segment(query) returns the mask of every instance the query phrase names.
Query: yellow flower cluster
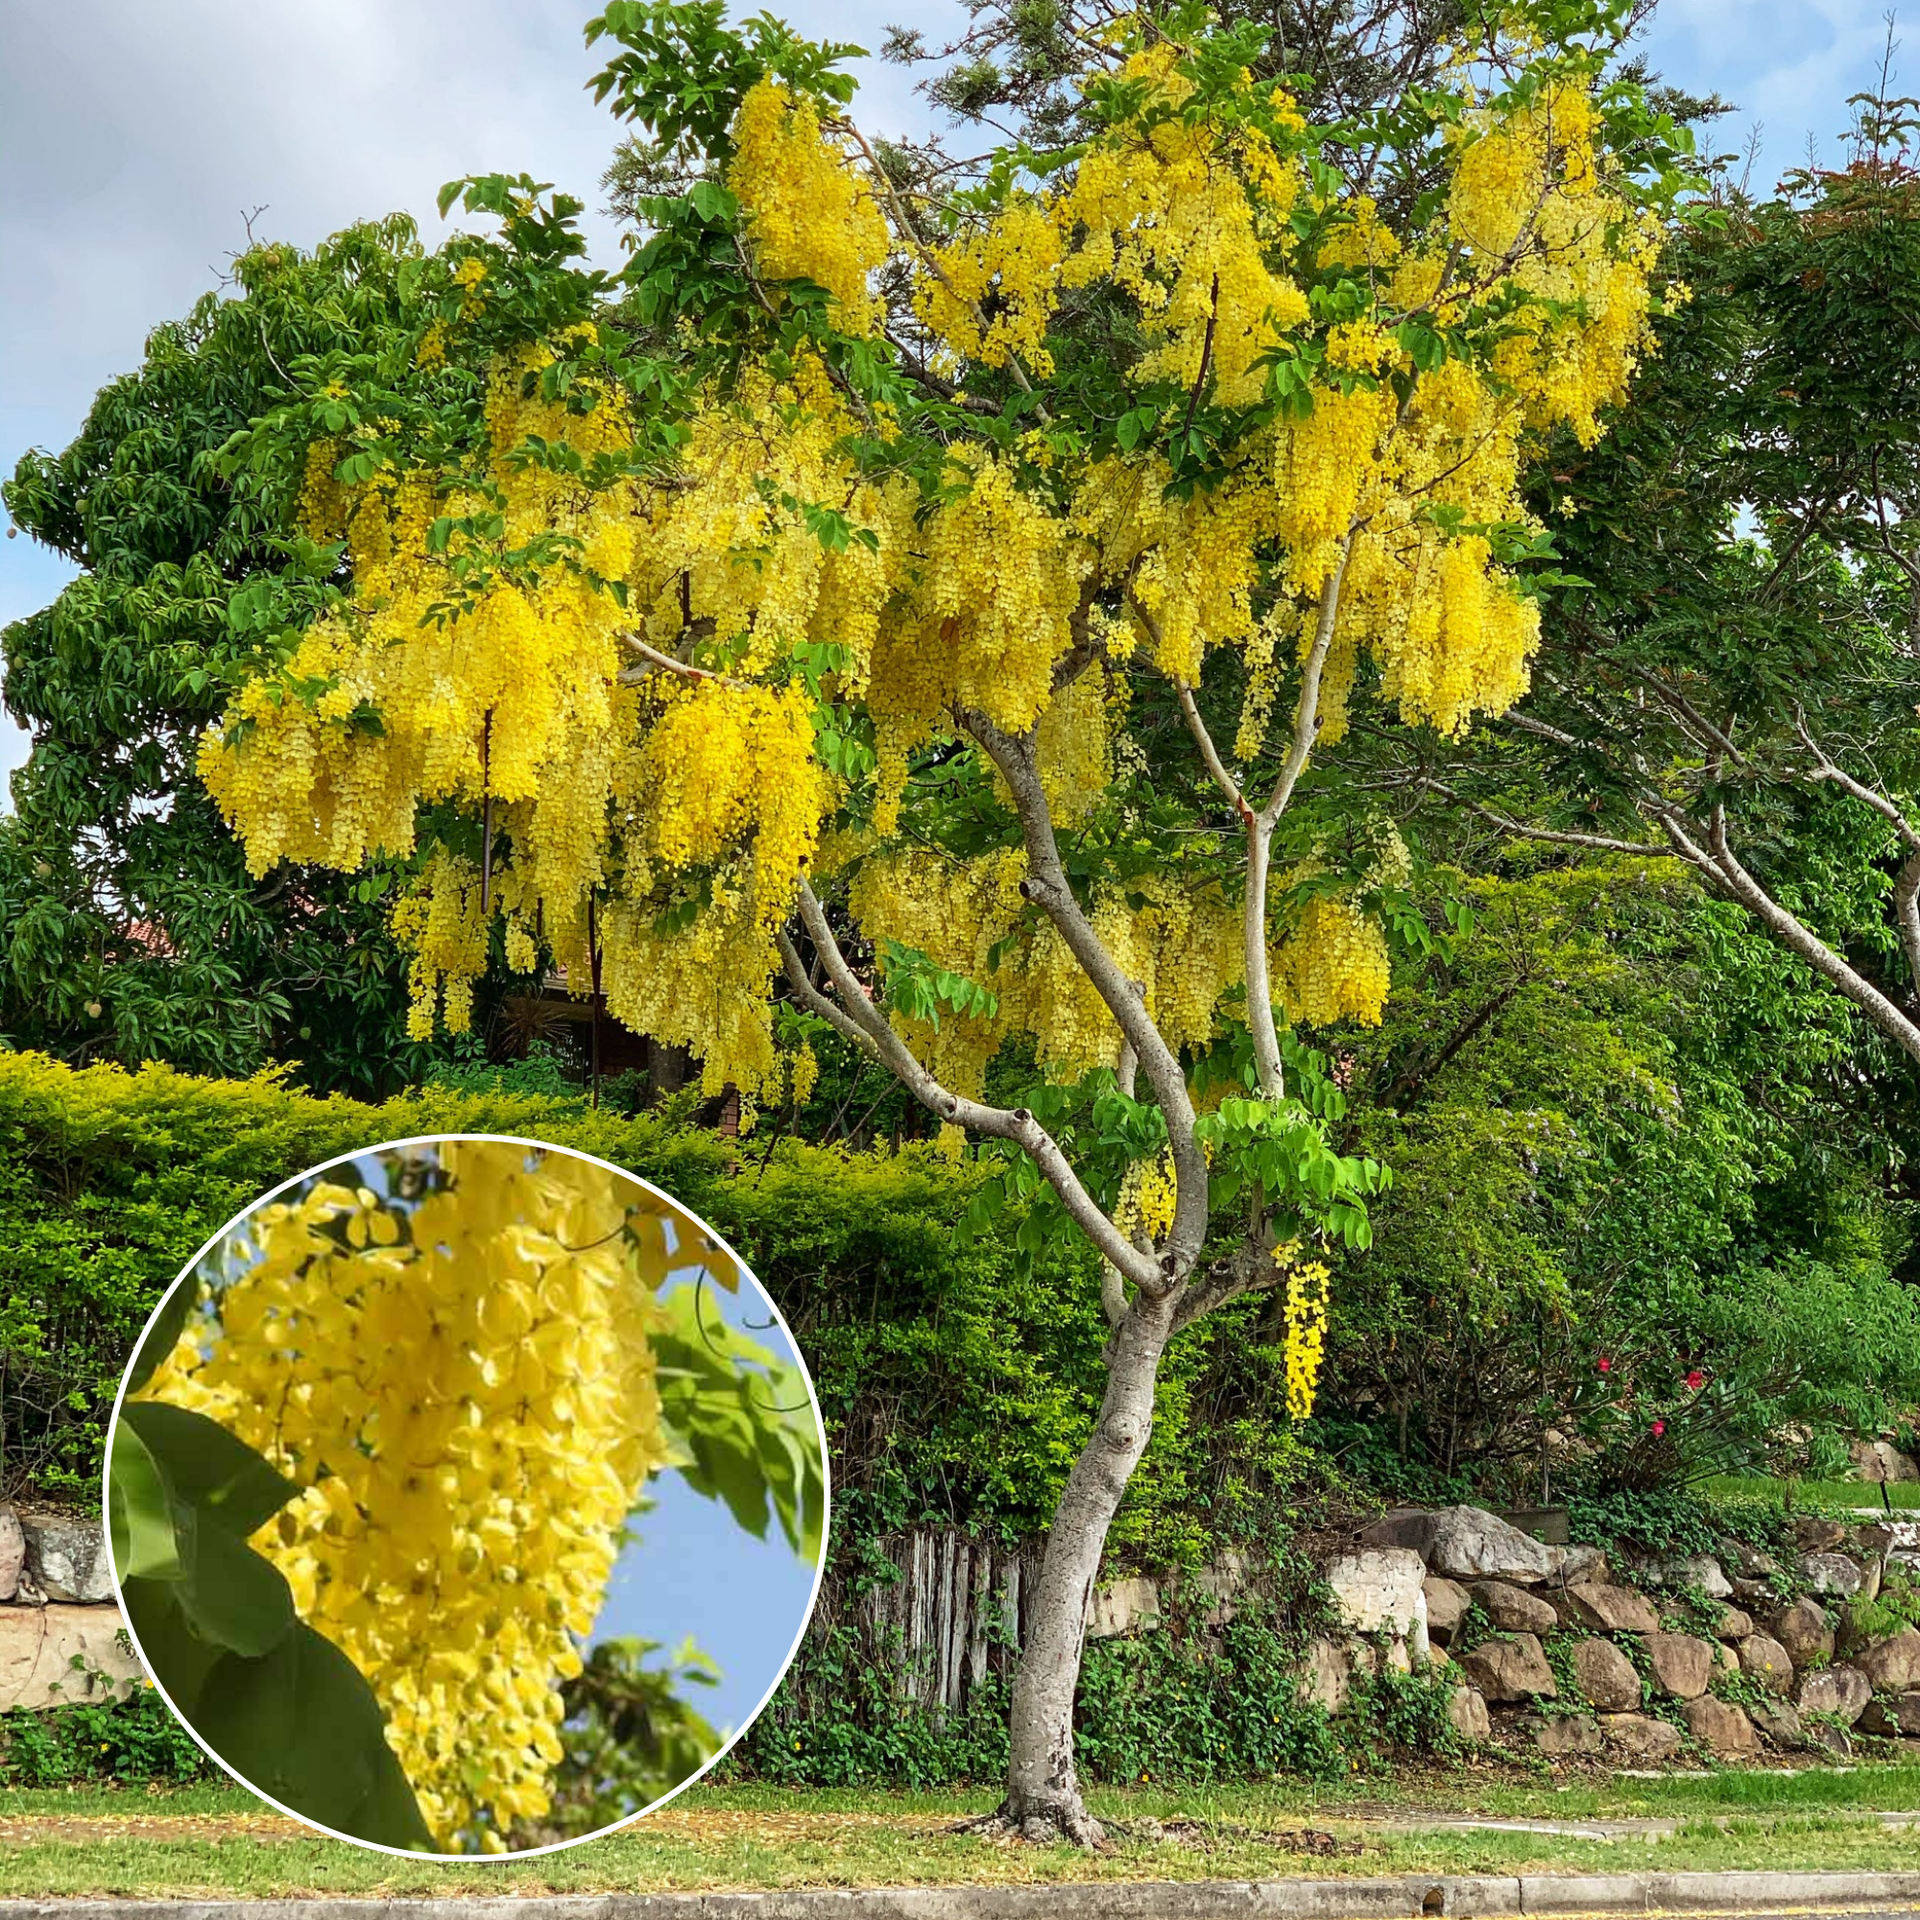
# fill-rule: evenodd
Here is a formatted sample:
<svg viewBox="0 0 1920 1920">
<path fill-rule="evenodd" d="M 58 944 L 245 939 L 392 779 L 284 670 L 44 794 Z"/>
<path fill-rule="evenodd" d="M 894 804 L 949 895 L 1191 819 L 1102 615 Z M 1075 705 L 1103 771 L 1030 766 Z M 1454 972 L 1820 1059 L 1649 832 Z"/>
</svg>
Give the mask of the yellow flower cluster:
<svg viewBox="0 0 1920 1920">
<path fill-rule="evenodd" d="M 1052 372 L 1052 358 L 1043 343 L 1058 287 L 1062 248 L 1059 224 L 1041 204 L 1019 198 L 986 225 L 966 231 L 932 254 L 933 267 L 915 283 L 915 311 L 945 346 L 949 364 L 971 361 L 1000 368 L 1017 358 L 1035 378 Z"/>
<path fill-rule="evenodd" d="M 705 1090 L 716 1093 L 730 1080 L 750 1094 L 778 1073 L 766 998 L 767 982 L 779 963 L 774 936 L 791 911 L 800 872 L 814 851 L 825 800 L 825 781 L 815 761 L 809 708 L 799 691 L 709 681 L 695 685 L 672 681 L 657 694 L 662 710 L 615 788 L 626 822 L 627 873 L 604 915 L 603 985 L 610 1013 L 631 1028 L 702 1054 Z M 684 930 L 675 923 L 695 883 L 706 896 Z"/>
<path fill-rule="evenodd" d="M 592 456 L 632 444 L 618 395 L 581 417 L 524 390 L 537 353 L 491 370 L 484 477 L 506 507 L 498 530 L 472 477 L 414 474 L 339 488 L 334 444 L 310 452 L 300 512 L 348 542 L 354 599 L 310 629 L 288 668 L 242 687 L 200 765 L 258 872 L 287 857 L 353 868 L 373 853 L 410 854 L 419 806 L 497 804 L 493 899 L 515 967 L 531 968 L 539 943 L 583 983 L 591 917 L 615 1014 L 701 1054 L 708 1082 L 775 1094 L 771 938 L 826 815 L 849 795 L 814 762 L 813 723 L 843 742 L 872 725 L 872 848 L 823 865 L 823 886 L 866 861 L 853 890 L 864 933 L 917 946 L 1000 996 L 996 1016 L 948 1019 L 913 1042 L 971 1086 L 993 1044 L 1024 1033 L 1053 1073 L 1113 1059 L 1118 1038 L 1081 972 L 1050 934 L 1025 935 L 984 965 L 1013 922 L 1001 865 L 894 853 L 911 757 L 974 710 L 1011 735 L 1035 729 L 1043 780 L 1063 826 L 1089 823 L 1137 748 L 1110 690 L 1144 665 L 1191 687 L 1217 649 L 1238 653 L 1246 689 L 1235 752 L 1257 754 L 1339 577 L 1323 678 L 1320 738 L 1338 739 L 1364 659 L 1402 719 L 1452 736 L 1525 692 L 1539 614 L 1498 560 L 1504 530 L 1529 526 L 1518 478 L 1529 437 L 1561 422 L 1591 438 L 1644 347 L 1653 231 L 1596 157 L 1593 103 L 1569 82 L 1465 112 L 1448 156 L 1454 176 L 1423 231 L 1396 234 L 1366 194 L 1309 192 L 1282 113 L 1269 140 L 1250 80 L 1238 112 L 1191 114 L 1177 49 L 1165 42 L 1129 59 L 1141 111 L 1104 128 L 1064 167 L 901 266 L 937 353 L 960 365 L 1021 365 L 1042 382 L 1057 299 L 1082 289 L 1125 310 L 1147 343 L 1132 378 L 1176 380 L 1213 408 L 1261 398 L 1270 354 L 1289 354 L 1301 406 L 1247 430 L 1204 485 L 1175 485 L 1164 440 L 1092 451 L 1060 422 L 1003 443 L 953 436 L 937 488 L 886 464 L 893 415 L 856 409 L 810 354 L 752 366 L 696 403 L 672 485 L 636 478 L 590 492 L 555 463 L 514 457 L 533 437 Z M 889 235 L 874 198 L 815 104 L 765 79 L 741 103 L 731 172 L 763 274 L 825 286 L 843 328 L 872 331 Z M 1238 930 L 1221 901 L 1090 902 L 1103 933 L 1183 1034 L 1203 1038 L 1238 974 Z M 1324 902 L 1283 933 L 1274 977 L 1298 1018 L 1378 1017 L 1385 948 L 1352 907 Z M 459 1021 L 484 942 L 467 869 L 436 861 L 397 922 L 414 960 L 416 1028 Z M 1329 219 L 1313 270 L 1345 269 L 1360 292 L 1329 325 L 1309 309 L 1293 218 Z M 1432 364 L 1441 334 L 1517 293 L 1496 341 Z M 627 639 L 742 685 L 686 690 L 671 668 L 639 669 Z M 831 670 L 811 717 L 789 685 L 799 650 Z M 1113 667 L 1054 681 L 1078 636 Z"/>
<path fill-rule="evenodd" d="M 953 861 L 911 847 L 868 855 L 855 869 L 849 894 L 855 917 L 870 940 L 891 939 L 992 992 L 998 1004 L 991 1014 L 962 1015 L 943 1009 L 938 1027 L 896 1015 L 894 1024 L 924 1063 L 951 1086 L 977 1095 L 994 1052 L 1015 1034 L 1032 1036 L 1041 1069 L 1069 1083 L 1095 1067 L 1117 1065 L 1122 1038 L 1105 1004 L 1050 923 L 1018 922 L 1025 855 L 1005 848 L 970 861 Z M 1144 876 L 1134 883 L 1132 901 L 1119 889 L 1103 889 L 1093 903 L 1092 925 L 1127 977 L 1142 984 L 1145 1006 L 1174 1048 L 1203 1044 L 1211 1037 L 1220 1001 L 1245 977 L 1237 911 L 1216 888 L 1195 891 L 1170 878 Z"/>
<path fill-rule="evenodd" d="M 421 804 L 493 800 L 497 838 L 489 913 L 506 919 L 509 961 L 522 972 L 536 965 L 536 929 L 581 988 L 592 977 L 588 901 L 597 902 L 603 984 L 614 1016 L 700 1052 L 712 1088 L 731 1080 L 750 1094 L 773 1063 L 767 987 L 777 959 L 772 942 L 829 799 L 799 694 L 658 676 L 642 688 L 619 684 L 628 615 L 586 575 L 638 582 L 647 596 L 639 628 L 672 649 L 689 620 L 705 619 L 753 665 L 836 618 L 871 552 L 826 553 L 799 513 L 769 504 L 750 482 L 772 474 L 803 500 L 832 485 L 836 425 L 783 394 L 795 431 L 748 407 L 715 411 L 691 457 L 714 478 L 714 490 L 656 499 L 636 482 L 593 493 L 549 467 L 508 458 L 531 434 L 593 453 L 621 450 L 628 435 L 613 404 L 579 417 L 520 390 L 537 357 L 497 369 L 486 406 L 490 476 L 509 505 L 498 543 L 511 550 L 553 533 L 573 543 L 581 564 L 460 574 L 491 555 L 482 535 L 454 528 L 439 552 L 430 536 L 440 506 L 456 521 L 480 509 L 472 494 L 439 500 L 427 475 L 362 488 L 342 507 L 324 455 L 310 460 L 302 511 L 343 519 L 357 588 L 351 608 L 310 628 L 285 672 L 248 683 L 202 748 L 201 776 L 243 838 L 255 872 L 292 857 L 352 870 L 372 855 L 410 853 Z M 394 911 L 393 930 L 411 960 L 411 1033 L 464 1029 L 488 948 L 476 863 L 437 851 Z M 670 912 L 698 894 L 695 920 Z M 866 595 L 875 621 L 884 581 Z"/>
<path fill-rule="evenodd" d="M 1033 726 L 1050 703 L 1054 664 L 1072 647 L 1072 620 L 1088 558 L 1080 543 L 1063 540 L 1058 518 L 1020 479 L 1012 464 L 982 447 L 954 449 L 959 491 L 921 527 L 913 528 L 907 489 L 899 490 L 907 524 L 898 532 L 899 549 L 909 558 L 897 597 L 875 638 L 866 704 L 874 720 L 881 762 L 880 831 L 892 831 L 909 752 L 939 730 L 956 703 L 982 712 L 998 726 L 1015 735 Z"/>
<path fill-rule="evenodd" d="M 1157 1155 L 1131 1163 L 1126 1173 L 1114 1218 L 1125 1232 L 1142 1235 L 1155 1246 L 1163 1242 L 1172 1225 L 1178 1198 L 1177 1182 L 1170 1151 L 1164 1147 Z"/>
<path fill-rule="evenodd" d="M 544 1813 L 564 1715 L 559 1684 L 581 1669 L 580 1642 L 594 1627 L 626 1522 L 646 1481 L 667 1459 L 649 1335 L 659 1321 L 654 1295 L 671 1272 L 725 1260 L 682 1217 L 609 1169 L 506 1141 L 453 1141 L 437 1148 L 443 1179 L 412 1205 L 326 1180 L 250 1219 L 208 1319 L 191 1320 L 147 1394 L 215 1417 L 305 1489 L 253 1541 L 288 1576 L 301 1617 L 340 1647 L 367 1678 L 388 1716 L 388 1735 L 437 1840 L 451 1850 L 499 1851 L 506 1828 Z"/>
<path fill-rule="evenodd" d="M 1063 285 L 1080 288 L 1109 280 L 1138 301 L 1152 346 L 1140 374 L 1188 385 L 1197 379 L 1206 353 L 1223 403 L 1234 406 L 1258 398 L 1262 376 L 1255 362 L 1309 317 L 1308 300 L 1295 279 L 1274 261 L 1301 184 L 1298 162 L 1280 159 L 1265 136 L 1252 126 L 1224 132 L 1210 117 L 1191 120 L 1175 114 L 1123 126 L 1093 145 L 1054 204 L 1053 217 L 1063 232 L 1077 237 L 1060 270 Z M 1150 108 L 1177 107 L 1193 88 L 1175 69 L 1177 49 L 1166 43 L 1129 59 L 1124 78 L 1146 83 Z"/>
<path fill-rule="evenodd" d="M 1325 1025 L 1346 1019 L 1377 1025 L 1382 1016 L 1390 982 L 1390 958 L 1380 924 L 1343 897 L 1317 894 L 1300 907 L 1294 923 L 1270 955 L 1270 971 L 1275 995 L 1291 1019 L 1313 1025 Z"/>
<path fill-rule="evenodd" d="M 888 253 L 888 229 L 868 187 L 854 175 L 845 154 L 822 134 L 816 105 L 771 79 L 762 79 L 745 94 L 734 127 L 735 152 L 727 181 L 747 212 L 760 271 L 771 280 L 810 280 L 833 296 L 835 324 L 847 334 L 872 334 L 881 312 L 867 279 Z"/>
<path fill-rule="evenodd" d="M 1285 1355 L 1288 1413 L 1297 1422 L 1312 1415 L 1324 1350 L 1329 1306 L 1330 1272 L 1322 1262 L 1299 1262 L 1297 1245 L 1275 1249 L 1275 1262 L 1286 1270 L 1285 1319 Z"/>
<path fill-rule="evenodd" d="M 472 863 L 439 849 L 418 880 L 398 901 L 389 920 L 398 945 L 409 955 L 410 1003 L 407 1026 L 411 1039 L 429 1040 L 436 1029 L 436 1016 L 443 1017 L 449 1031 L 465 1032 L 471 1023 L 472 984 L 486 969 L 487 924 L 481 913 L 481 874 Z"/>
</svg>

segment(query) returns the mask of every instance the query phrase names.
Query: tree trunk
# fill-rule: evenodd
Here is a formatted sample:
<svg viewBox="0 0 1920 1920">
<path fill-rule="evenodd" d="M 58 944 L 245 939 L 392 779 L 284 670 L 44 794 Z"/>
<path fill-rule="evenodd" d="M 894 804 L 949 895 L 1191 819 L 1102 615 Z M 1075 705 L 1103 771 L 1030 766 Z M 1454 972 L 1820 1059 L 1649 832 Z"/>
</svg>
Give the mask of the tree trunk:
<svg viewBox="0 0 1920 1920">
<path fill-rule="evenodd" d="M 1010 1763 L 1006 1797 L 994 1819 L 1035 1843 L 1065 1838 L 1084 1846 L 1100 1845 L 1104 1833 L 1083 1804 L 1073 1760 L 1074 1710 L 1087 1610 L 1111 1522 L 1150 1436 L 1157 1369 L 1171 1330 L 1176 1301 L 1170 1296 L 1157 1301 L 1137 1297 L 1111 1339 L 1107 1381 L 1097 1426 L 1068 1476 L 1046 1543 L 1029 1628 L 1016 1673 L 1012 1697 Z"/>
</svg>

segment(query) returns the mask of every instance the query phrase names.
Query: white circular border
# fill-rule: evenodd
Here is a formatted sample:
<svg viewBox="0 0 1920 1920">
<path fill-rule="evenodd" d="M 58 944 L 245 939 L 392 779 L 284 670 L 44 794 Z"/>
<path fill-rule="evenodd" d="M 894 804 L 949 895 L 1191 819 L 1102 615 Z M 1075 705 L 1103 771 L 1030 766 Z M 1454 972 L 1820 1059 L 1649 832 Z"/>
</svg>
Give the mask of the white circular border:
<svg viewBox="0 0 1920 1920">
<path fill-rule="evenodd" d="M 103 1535 L 109 1535 L 111 1447 L 134 1362 L 159 1313 L 175 1290 L 229 1234 L 284 1191 L 329 1170 L 371 1154 L 446 1142 L 484 1142 L 517 1145 L 546 1153 L 560 1153 L 602 1168 L 652 1194 L 724 1251 L 764 1299 L 793 1353 L 806 1386 L 819 1437 L 823 1493 L 821 1550 L 808 1600 L 791 1643 L 766 1691 L 730 1738 L 696 1772 L 638 1811 L 592 1833 L 538 1847 L 499 1854 L 440 1854 L 389 1846 L 335 1830 L 262 1792 L 204 1739 L 154 1676 L 128 1614 L 109 1538 L 103 1539 L 116 1597 L 129 1638 L 152 1684 L 188 1734 L 218 1767 L 255 1797 L 309 1829 L 366 1850 L 416 1862 L 498 1864 L 530 1860 L 606 1838 L 638 1822 L 696 1783 L 735 1747 L 761 1716 L 794 1662 L 817 1604 L 826 1564 L 832 1509 L 831 1471 L 824 1422 L 810 1368 L 784 1316 L 751 1266 L 698 1215 L 657 1185 L 623 1167 L 582 1150 L 524 1136 L 468 1133 L 445 1133 L 401 1138 L 352 1149 L 289 1178 L 252 1201 L 203 1243 L 164 1290 L 132 1349 L 114 1401 L 102 1471 Z"/>
</svg>

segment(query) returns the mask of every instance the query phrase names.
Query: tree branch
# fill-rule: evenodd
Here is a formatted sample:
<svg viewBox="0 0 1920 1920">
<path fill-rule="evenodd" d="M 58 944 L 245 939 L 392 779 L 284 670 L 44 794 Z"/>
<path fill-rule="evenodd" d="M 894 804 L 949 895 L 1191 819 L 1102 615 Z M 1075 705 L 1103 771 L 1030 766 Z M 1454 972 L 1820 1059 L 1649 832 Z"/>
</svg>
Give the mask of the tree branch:
<svg viewBox="0 0 1920 1920">
<path fill-rule="evenodd" d="M 1005 734 L 984 715 L 968 709 L 958 716 L 961 727 L 981 744 L 1007 781 L 1022 827 L 1030 868 L 1020 891 L 1044 911 L 1116 1021 L 1124 1040 L 1131 1045 L 1165 1121 L 1176 1172 L 1176 1210 L 1159 1265 L 1146 1290 L 1160 1295 L 1190 1271 L 1204 1241 L 1209 1214 L 1207 1162 L 1193 1131 L 1195 1118 L 1183 1070 L 1121 968 L 1099 939 L 1074 897 L 1061 859 L 1044 790 L 1034 761 L 1032 732 L 1017 738 Z"/>
<path fill-rule="evenodd" d="M 874 1054 L 917 1099 L 939 1118 L 974 1133 L 1005 1139 L 1022 1148 L 1033 1160 L 1070 1215 L 1106 1261 L 1145 1293 L 1163 1295 L 1169 1282 L 1154 1257 L 1137 1249 L 1098 1205 L 1077 1176 L 1059 1144 L 1028 1109 L 1003 1109 L 964 1097 L 945 1087 L 922 1065 L 893 1030 L 884 1013 L 869 1000 L 847 962 L 817 897 L 804 877 L 799 884 L 798 903 L 801 916 L 838 997 L 838 1009 L 867 1034 Z M 788 975 L 807 1006 L 831 1019 L 825 1008 L 834 1004 L 811 988 L 790 937 L 780 936 Z"/>
<path fill-rule="evenodd" d="M 1482 804 L 1471 801 L 1432 776 L 1422 774 L 1417 781 L 1417 785 L 1473 813 L 1503 831 L 1520 838 L 1602 852 L 1659 858 L 1676 857 L 1676 849 L 1652 843 L 1629 842 L 1604 836 L 1538 827 L 1519 821 Z"/>
<path fill-rule="evenodd" d="M 697 682 L 714 682 L 739 690 L 745 690 L 750 683 L 704 670 L 659 651 L 630 632 L 623 632 L 618 637 L 632 650 L 640 655 L 649 665 L 625 669 L 616 675 L 617 684 L 632 685 L 642 683 L 655 670 L 664 671 Z"/>
<path fill-rule="evenodd" d="M 1891 798 L 1859 781 L 1836 764 L 1811 735 L 1801 706 L 1795 704 L 1795 732 L 1814 759 L 1814 779 L 1831 783 L 1876 812 L 1892 824 L 1902 841 L 1908 848 L 1920 851 L 1920 831 Z"/>
<path fill-rule="evenodd" d="M 1319 701 L 1322 678 L 1337 619 L 1344 574 L 1358 526 L 1356 521 L 1341 539 L 1336 559 L 1323 583 L 1314 638 L 1303 668 L 1302 688 L 1296 708 L 1292 740 L 1272 794 L 1258 816 L 1269 832 L 1284 812 L 1303 773 L 1320 728 Z"/>
<path fill-rule="evenodd" d="M 1684 815 L 1672 807 L 1655 816 L 1677 854 L 1751 912 L 1776 942 L 1792 952 L 1855 1005 L 1876 1029 L 1920 1065 L 1920 1027 L 1863 975 L 1829 947 L 1796 916 L 1773 899 L 1736 857 L 1728 842 L 1724 809 L 1716 806 L 1707 847 L 1702 847 L 1687 833 Z M 1915 885 L 1920 888 L 1920 873 L 1915 874 Z"/>
</svg>

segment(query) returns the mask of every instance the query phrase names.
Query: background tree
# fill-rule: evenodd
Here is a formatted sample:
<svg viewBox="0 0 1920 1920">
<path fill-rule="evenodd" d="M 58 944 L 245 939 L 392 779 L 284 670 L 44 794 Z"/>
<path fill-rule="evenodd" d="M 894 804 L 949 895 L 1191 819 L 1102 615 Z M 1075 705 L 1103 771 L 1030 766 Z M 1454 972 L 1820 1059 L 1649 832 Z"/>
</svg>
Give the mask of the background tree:
<svg viewBox="0 0 1920 1920">
<path fill-rule="evenodd" d="M 1652 843 L 1750 914 L 1911 1061 L 1920 1062 L 1920 663 L 1920 470 L 1912 424 L 1920 415 L 1920 179 L 1909 153 L 1920 120 L 1886 84 L 1858 98 L 1851 161 L 1841 171 L 1790 174 L 1775 198 L 1755 206 L 1729 189 L 1723 227 L 1694 232 L 1677 266 L 1693 296 L 1660 319 L 1661 352 L 1620 431 L 1592 451 L 1562 445 L 1540 479 L 1538 501 L 1582 585 L 1558 597 L 1531 696 L 1506 717 L 1500 754 L 1475 768 L 1427 762 L 1409 773 L 1448 801 L 1464 795 L 1489 818 L 1536 838 L 1608 852 Z"/>
<path fill-rule="evenodd" d="M 160 1058 L 193 1070 L 246 1076 L 272 1059 L 298 1058 L 311 1085 L 380 1093 L 418 1074 L 419 1052 L 404 1041 L 404 980 L 387 927 L 382 881 L 289 866 L 256 878 L 191 768 L 198 737 L 236 682 L 345 584 L 339 548 L 300 537 L 274 494 L 245 474 L 233 483 L 212 472 L 208 456 L 291 388 L 294 368 L 319 351 L 372 356 L 398 333 L 411 343 L 424 258 L 406 219 L 340 234 L 308 257 L 287 246 L 258 245 L 235 259 L 232 283 L 149 337 L 143 367 L 103 388 L 78 439 L 60 455 L 29 451 L 0 492 L 16 525 L 83 568 L 52 605 L 4 631 L 5 691 L 9 711 L 34 734 L 30 758 L 12 780 L 14 812 L 0 820 L 0 1035 L 71 1060 Z"/>
<path fill-rule="evenodd" d="M 1522 443 L 1560 421 L 1590 442 L 1642 348 L 1650 264 L 1684 140 L 1604 74 L 1619 21 L 1540 10 L 1515 41 L 1489 25 L 1464 50 L 1478 78 L 1326 126 L 1251 72 L 1263 35 L 1193 13 L 1139 26 L 1089 54 L 1074 145 L 1002 147 L 933 192 L 895 182 L 851 118 L 837 56 L 763 19 L 732 33 L 715 5 L 618 5 L 588 29 L 621 45 L 595 86 L 647 129 L 679 191 L 644 205 L 653 232 L 616 281 L 577 268 L 576 203 L 498 177 L 465 183 L 466 206 L 502 215 L 499 241 L 457 241 L 415 350 L 370 367 L 337 353 L 303 369 L 300 397 L 230 444 L 223 470 L 298 487 L 308 536 L 347 543 L 355 592 L 233 698 L 199 765 L 261 874 L 287 858 L 343 868 L 420 849 L 423 878 L 394 916 L 413 963 L 416 1035 L 463 1024 L 493 941 L 520 972 L 550 955 L 603 988 L 616 1018 L 701 1054 L 708 1084 L 775 1098 L 811 1072 L 805 1052 L 775 1049 L 774 981 L 949 1124 L 1000 1145 L 1036 1236 L 1070 1219 L 1107 1263 L 1108 1377 L 1098 1420 L 1055 1513 L 1014 1697 L 1007 1821 L 1026 1834 L 1097 1838 L 1074 1779 L 1072 1707 L 1084 1612 L 1110 1521 L 1149 1436 L 1158 1363 L 1176 1331 L 1250 1291 L 1285 1296 L 1296 1411 L 1310 1407 L 1325 1308 L 1324 1244 L 1364 1245 L 1381 1168 L 1329 1142 L 1339 1100 L 1283 1026 L 1380 1012 L 1390 963 L 1382 916 L 1417 944 L 1436 936 L 1408 902 L 1394 836 L 1307 778 L 1315 741 L 1342 728 L 1363 657 L 1399 720 L 1453 734 L 1519 695 L 1538 617 L 1509 563 L 1541 548 L 1517 497 Z M 990 1063 L 1029 1060 L 1024 1097 L 987 1098 Z"/>
<path fill-rule="evenodd" d="M 1761 1469 L 1834 1478 L 1848 1470 L 1845 1440 L 1894 1428 L 1920 1384 L 1920 1296 L 1911 1285 L 1911 1206 L 1897 1184 L 1913 1122 L 1899 1057 L 1730 902 L 1712 898 L 1664 858 L 1589 857 L 1511 843 L 1477 850 L 1489 873 L 1453 881 L 1475 914 L 1472 940 L 1402 966 L 1381 1028 L 1339 1036 L 1350 1105 L 1346 1146 L 1392 1163 L 1396 1185 L 1376 1209 L 1374 1253 L 1337 1262 L 1326 1387 L 1315 1431 L 1371 1484 L 1404 1497 L 1488 1496 L 1513 1504 Z"/>
</svg>

